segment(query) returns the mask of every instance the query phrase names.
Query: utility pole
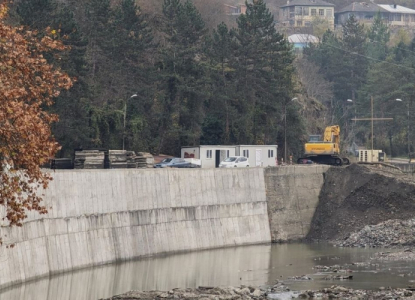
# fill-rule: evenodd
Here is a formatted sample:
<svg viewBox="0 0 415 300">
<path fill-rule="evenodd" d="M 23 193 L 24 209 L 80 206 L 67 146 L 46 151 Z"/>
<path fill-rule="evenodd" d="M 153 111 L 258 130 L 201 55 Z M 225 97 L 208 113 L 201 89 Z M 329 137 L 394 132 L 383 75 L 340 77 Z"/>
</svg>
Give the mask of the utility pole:
<svg viewBox="0 0 415 300">
<path fill-rule="evenodd" d="M 372 162 L 373 160 L 373 155 L 374 139 L 374 131 L 373 120 L 374 122 L 373 117 L 373 96 L 371 96 L 371 152 Z"/>
<path fill-rule="evenodd" d="M 374 148 L 374 121 L 390 121 L 394 119 L 392 118 L 374 118 L 374 112 L 373 105 L 374 99 L 372 95 L 371 97 L 371 118 L 355 118 L 351 120 L 354 121 L 371 121 L 371 159 L 373 162 L 374 158 L 373 152 Z"/>
<path fill-rule="evenodd" d="M 408 162 L 410 165 L 411 161 L 410 144 L 410 102 L 408 99 L 407 108 L 407 136 L 408 158 Z"/>
<path fill-rule="evenodd" d="M 296 101 L 299 99 L 295 97 L 296 98 L 293 98 L 288 102 L 285 103 L 284 108 L 284 160 L 286 164 L 287 162 L 287 129 L 287 104 L 292 101 Z"/>
</svg>

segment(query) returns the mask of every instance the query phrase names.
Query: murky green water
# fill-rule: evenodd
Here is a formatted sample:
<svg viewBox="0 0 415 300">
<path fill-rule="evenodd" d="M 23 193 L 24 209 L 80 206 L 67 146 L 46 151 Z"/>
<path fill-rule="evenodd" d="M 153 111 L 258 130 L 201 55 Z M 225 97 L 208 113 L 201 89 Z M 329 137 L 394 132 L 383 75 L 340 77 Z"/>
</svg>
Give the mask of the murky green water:
<svg viewBox="0 0 415 300">
<path fill-rule="evenodd" d="M 84 270 L 44 279 L 7 289 L 0 292 L 0 299 L 15 300 L 87 300 L 103 298 L 133 290 L 166 290 L 177 287 L 218 286 L 260 285 L 271 285 L 277 280 L 284 280 L 290 288 L 298 290 L 307 289 L 318 289 L 336 284 L 363 289 L 375 289 L 381 286 L 404 287 L 411 284 L 410 280 L 415 280 L 415 263 L 384 263 L 380 265 L 371 265 L 367 267 L 351 267 L 353 280 L 340 281 L 324 280 L 328 275 L 319 273 L 313 267 L 317 265 L 342 265 L 347 263 L 368 261 L 371 255 L 380 250 L 364 249 L 335 248 L 328 245 L 318 244 L 286 244 L 284 245 L 260 245 L 222 249 L 180 254 L 154 258 Z M 307 275 L 313 279 L 309 281 L 293 281 L 286 278 L 300 275 Z"/>
</svg>

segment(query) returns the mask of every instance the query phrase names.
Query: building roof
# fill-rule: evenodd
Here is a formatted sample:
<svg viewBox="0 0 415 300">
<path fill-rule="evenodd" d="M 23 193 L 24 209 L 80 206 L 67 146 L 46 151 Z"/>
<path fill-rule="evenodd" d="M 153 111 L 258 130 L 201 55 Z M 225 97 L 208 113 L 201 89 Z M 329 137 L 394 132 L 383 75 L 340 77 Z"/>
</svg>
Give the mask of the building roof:
<svg viewBox="0 0 415 300">
<path fill-rule="evenodd" d="M 394 13 L 402 13 L 411 14 L 415 14 L 415 10 L 398 5 L 380 4 L 378 6 L 389 12 Z"/>
<path fill-rule="evenodd" d="M 353 12 L 373 12 L 384 11 L 381 6 L 371 2 L 354 2 L 337 11 L 336 13 Z"/>
<path fill-rule="evenodd" d="M 294 34 L 289 36 L 288 37 L 288 41 L 291 43 L 318 43 L 319 41 L 319 39 L 315 36 L 308 34 Z"/>
<path fill-rule="evenodd" d="M 380 11 L 381 12 L 398 13 L 415 14 L 415 10 L 398 5 L 390 4 L 376 4 L 372 2 L 355 2 L 337 11 L 336 14 L 340 13 L 349 12 L 376 12 Z"/>
<path fill-rule="evenodd" d="M 324 1 L 322 0 L 292 0 L 290 1 L 288 0 L 286 5 L 280 7 L 300 6 L 325 6 L 334 7 L 335 5 Z"/>
</svg>

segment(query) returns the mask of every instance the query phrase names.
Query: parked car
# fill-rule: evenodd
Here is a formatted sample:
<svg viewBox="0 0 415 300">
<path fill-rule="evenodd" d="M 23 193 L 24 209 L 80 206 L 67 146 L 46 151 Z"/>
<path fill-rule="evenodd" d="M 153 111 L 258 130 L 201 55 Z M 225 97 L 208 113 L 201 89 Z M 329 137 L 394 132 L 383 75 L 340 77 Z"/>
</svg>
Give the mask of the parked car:
<svg viewBox="0 0 415 300">
<path fill-rule="evenodd" d="M 222 168 L 245 167 L 249 167 L 249 162 L 247 158 L 242 156 L 232 156 L 227 158 L 219 164 L 219 167 Z"/>
<path fill-rule="evenodd" d="M 185 159 L 179 158 L 164 158 L 160 163 L 154 164 L 154 168 L 164 168 L 168 167 L 181 168 L 185 168 L 190 167 L 191 163 L 184 160 Z"/>
<path fill-rule="evenodd" d="M 306 158 L 302 158 L 298 160 L 298 164 L 314 164 L 312 160 Z"/>
</svg>

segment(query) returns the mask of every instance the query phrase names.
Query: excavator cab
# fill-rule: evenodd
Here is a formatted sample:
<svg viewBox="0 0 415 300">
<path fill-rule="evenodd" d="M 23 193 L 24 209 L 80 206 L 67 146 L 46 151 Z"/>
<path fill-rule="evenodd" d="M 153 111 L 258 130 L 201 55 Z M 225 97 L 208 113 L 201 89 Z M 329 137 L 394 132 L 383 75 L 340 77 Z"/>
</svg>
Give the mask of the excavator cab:
<svg viewBox="0 0 415 300">
<path fill-rule="evenodd" d="M 322 136 L 320 135 L 309 135 L 309 143 L 317 143 L 322 141 Z"/>
</svg>

